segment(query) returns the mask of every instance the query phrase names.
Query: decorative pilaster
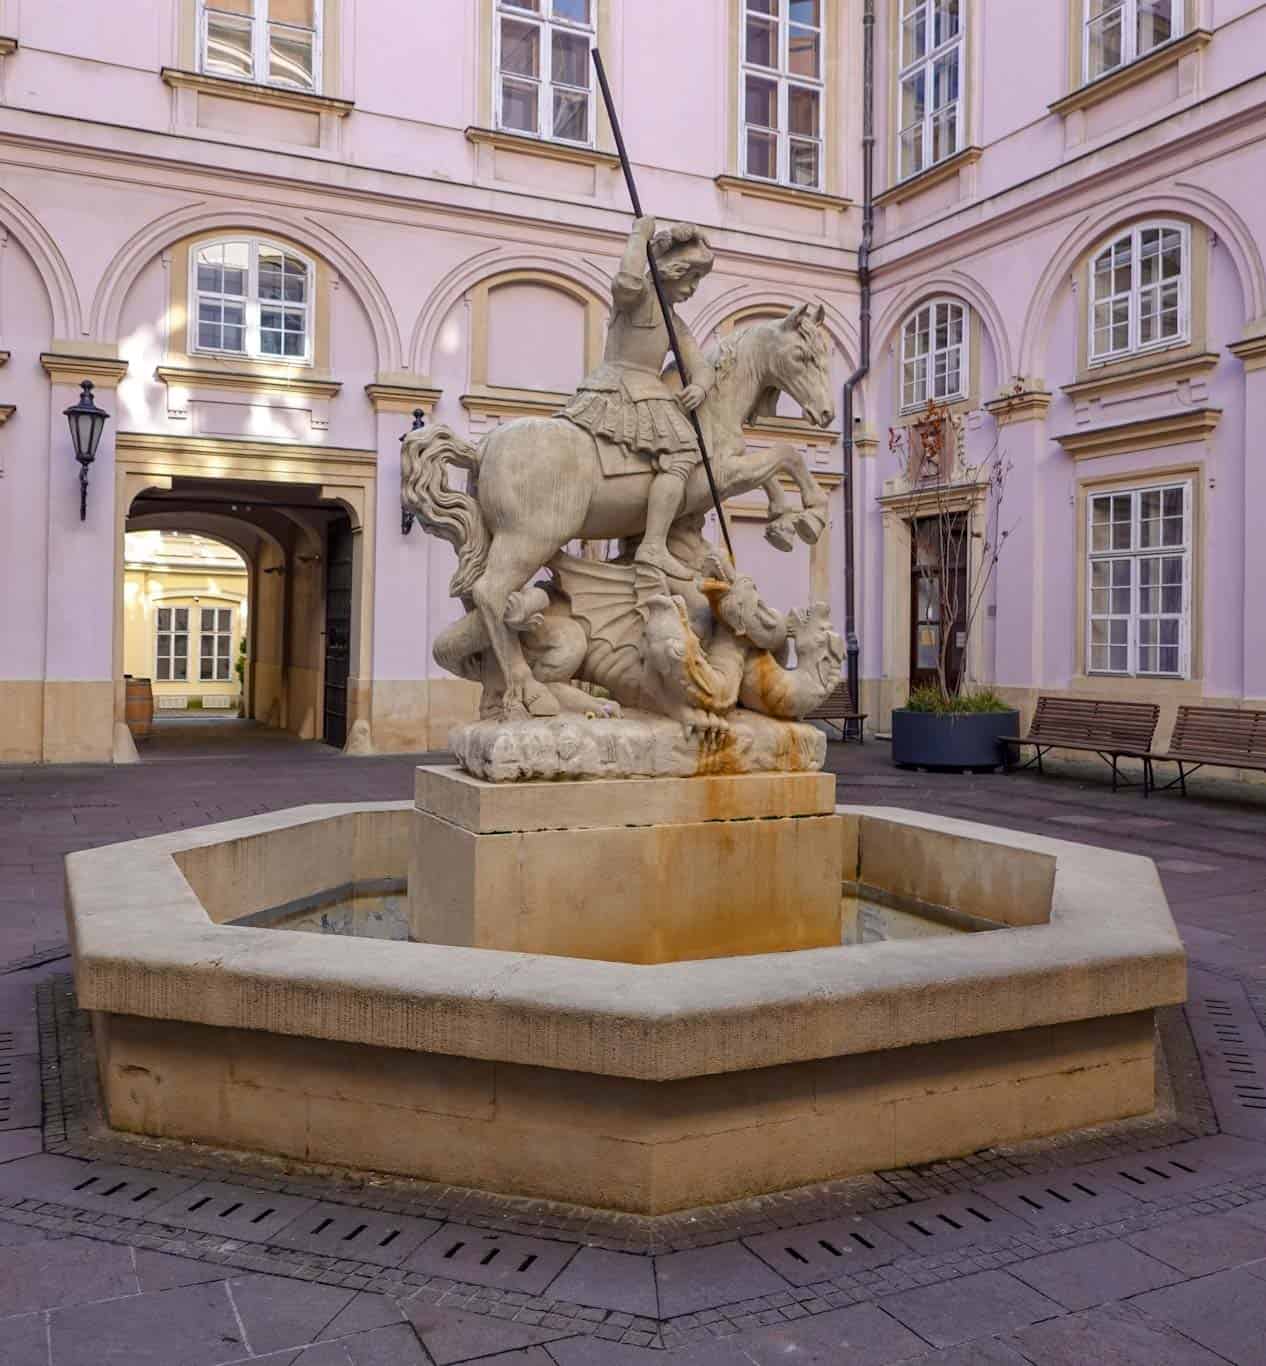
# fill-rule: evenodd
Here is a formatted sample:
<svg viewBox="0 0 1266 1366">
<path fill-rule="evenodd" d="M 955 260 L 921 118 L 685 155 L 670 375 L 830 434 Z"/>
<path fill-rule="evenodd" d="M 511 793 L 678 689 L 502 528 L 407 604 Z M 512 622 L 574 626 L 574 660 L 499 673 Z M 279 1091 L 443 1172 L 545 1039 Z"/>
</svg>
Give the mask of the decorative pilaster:
<svg viewBox="0 0 1266 1366">
<path fill-rule="evenodd" d="M 1266 537 L 1261 536 L 1257 520 L 1266 506 L 1266 462 L 1258 444 L 1258 437 L 1266 428 L 1266 316 L 1248 323 L 1242 339 L 1228 349 L 1243 362 L 1244 370 L 1244 432 L 1248 434 L 1243 455 L 1243 487 L 1241 504 L 1244 521 L 1244 580 L 1242 637 L 1244 654 L 1243 692 L 1246 699 L 1266 700 L 1266 633 L 1261 628 L 1261 604 L 1257 595 L 1266 581 Z"/>
</svg>

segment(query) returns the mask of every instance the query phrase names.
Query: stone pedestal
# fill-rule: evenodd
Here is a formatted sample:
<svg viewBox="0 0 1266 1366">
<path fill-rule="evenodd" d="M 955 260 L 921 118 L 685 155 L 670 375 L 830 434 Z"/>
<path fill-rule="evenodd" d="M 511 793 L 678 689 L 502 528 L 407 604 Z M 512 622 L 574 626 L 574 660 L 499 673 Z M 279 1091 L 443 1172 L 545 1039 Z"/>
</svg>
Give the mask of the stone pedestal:
<svg viewBox="0 0 1266 1366">
<path fill-rule="evenodd" d="M 430 943 L 648 964 L 840 945 L 844 846 L 840 818 L 834 812 L 834 777 L 820 773 L 492 784 L 452 768 L 418 768 L 409 874 L 409 915 L 413 938 Z"/>
</svg>

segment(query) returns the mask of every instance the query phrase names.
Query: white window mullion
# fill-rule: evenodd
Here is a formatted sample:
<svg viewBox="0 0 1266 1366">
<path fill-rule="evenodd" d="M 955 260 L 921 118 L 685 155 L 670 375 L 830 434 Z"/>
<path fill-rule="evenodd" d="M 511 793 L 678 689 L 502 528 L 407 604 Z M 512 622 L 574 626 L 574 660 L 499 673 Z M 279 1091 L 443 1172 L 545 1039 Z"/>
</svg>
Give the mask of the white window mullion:
<svg viewBox="0 0 1266 1366">
<path fill-rule="evenodd" d="M 254 76 L 257 83 L 265 83 L 268 75 L 269 27 L 269 7 L 268 0 L 256 0 L 254 8 Z"/>
</svg>

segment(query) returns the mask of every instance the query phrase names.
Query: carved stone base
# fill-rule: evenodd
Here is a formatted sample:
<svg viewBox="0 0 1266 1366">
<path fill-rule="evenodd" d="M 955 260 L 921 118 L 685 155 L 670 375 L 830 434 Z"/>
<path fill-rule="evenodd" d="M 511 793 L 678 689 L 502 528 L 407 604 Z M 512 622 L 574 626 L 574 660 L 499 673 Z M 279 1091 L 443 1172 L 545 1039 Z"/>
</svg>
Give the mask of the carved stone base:
<svg viewBox="0 0 1266 1366">
<path fill-rule="evenodd" d="M 813 772 L 821 769 L 826 755 L 826 737 L 811 724 L 780 721 L 742 710 L 731 715 L 731 730 L 723 736 L 686 735 L 681 723 L 645 713 L 627 712 L 620 719 L 590 718 L 573 715 L 515 721 L 480 721 L 455 728 L 449 741 L 461 767 L 469 774 L 493 783 L 531 780 L 714 776 L 776 772 Z"/>
</svg>

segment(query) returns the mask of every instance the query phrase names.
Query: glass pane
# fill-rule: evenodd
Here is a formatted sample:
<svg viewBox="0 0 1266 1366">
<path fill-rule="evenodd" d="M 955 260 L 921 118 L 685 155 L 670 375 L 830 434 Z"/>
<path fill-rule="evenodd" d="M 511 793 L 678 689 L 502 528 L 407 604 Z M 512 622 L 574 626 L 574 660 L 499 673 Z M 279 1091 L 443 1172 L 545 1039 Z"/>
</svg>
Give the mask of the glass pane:
<svg viewBox="0 0 1266 1366">
<path fill-rule="evenodd" d="M 171 627 L 171 617 L 172 613 L 170 608 L 159 608 L 157 611 L 157 626 L 160 631 L 170 631 Z"/>
<path fill-rule="evenodd" d="M 926 56 L 927 42 L 926 8 L 924 0 L 907 0 L 902 25 L 902 67 Z"/>
<path fill-rule="evenodd" d="M 211 659 L 202 659 L 199 665 L 199 677 L 200 681 L 212 681 L 214 674 L 214 661 Z"/>
<path fill-rule="evenodd" d="M 789 35 L 788 65 L 791 74 L 816 78 L 820 76 L 820 36 L 818 31 L 791 25 Z"/>
<path fill-rule="evenodd" d="M 752 64 L 773 68 L 777 66 L 778 58 L 777 28 L 775 24 L 749 16 L 746 21 L 746 60 Z"/>
<path fill-rule="evenodd" d="M 903 79 L 901 90 L 901 108 L 900 125 L 904 129 L 921 123 L 926 113 L 926 73 L 921 71 Z"/>
<path fill-rule="evenodd" d="M 158 681 L 170 681 L 170 659 L 162 652 L 160 646 L 160 653 L 156 661 L 156 677 Z"/>
<path fill-rule="evenodd" d="M 778 88 L 776 82 L 749 75 L 745 81 L 745 114 L 746 122 L 763 128 L 776 129 L 778 125 Z"/>
<path fill-rule="evenodd" d="M 540 74 L 540 29 L 537 25 L 504 18 L 501 23 L 501 71 L 538 78 Z"/>
<path fill-rule="evenodd" d="M 535 134 L 538 129 L 538 100 L 539 90 L 537 86 L 507 79 L 502 81 L 502 125 L 508 128 Z"/>
<path fill-rule="evenodd" d="M 1137 18 L 1137 42 L 1136 55 L 1141 56 L 1160 44 L 1169 40 L 1174 34 L 1175 5 L 1173 0 L 1139 0 Z"/>
<path fill-rule="evenodd" d="M 820 179 L 819 162 L 819 148 L 817 143 L 807 142 L 792 139 L 790 143 L 790 178 L 793 184 L 813 188 L 818 187 Z"/>
<path fill-rule="evenodd" d="M 820 27 L 822 22 L 821 9 L 821 0 L 790 0 L 790 18 L 792 23 Z"/>
<path fill-rule="evenodd" d="M 206 0 L 206 9 L 231 13 L 251 17 L 254 12 L 255 0 Z"/>
<path fill-rule="evenodd" d="M 208 12 L 207 18 L 205 68 L 209 72 L 239 79 L 253 78 L 252 45 L 252 25 L 250 21 L 234 19 Z"/>
<path fill-rule="evenodd" d="M 588 118 L 589 98 L 587 94 L 569 90 L 555 90 L 553 98 L 553 133 L 556 138 L 585 143 L 588 139 Z"/>
<path fill-rule="evenodd" d="M 591 24 L 591 0 L 553 0 L 552 12 L 555 18 L 563 19 L 573 22 L 587 25 Z"/>
<path fill-rule="evenodd" d="M 535 13 L 540 13 L 541 10 L 542 0 L 502 0 L 503 7 L 510 7 Z"/>
<path fill-rule="evenodd" d="M 189 608 L 179 608 L 175 609 L 174 616 L 176 628 L 180 631 L 187 631 L 189 622 Z"/>
<path fill-rule="evenodd" d="M 938 47 L 957 36 L 960 30 L 960 0 L 935 0 L 935 27 L 934 42 Z"/>
<path fill-rule="evenodd" d="M 208 659 L 213 657 L 215 652 L 215 639 L 213 634 L 202 634 L 200 642 L 200 658 Z"/>
<path fill-rule="evenodd" d="M 552 57 L 551 78 L 553 82 L 588 89 L 590 61 L 588 40 L 582 35 L 556 29 L 552 36 Z"/>
<path fill-rule="evenodd" d="M 932 121 L 932 160 L 934 164 L 954 154 L 958 149 L 958 109 L 955 104 L 935 114 Z"/>
<path fill-rule="evenodd" d="M 186 658 L 175 659 L 173 663 L 171 676 L 173 681 L 187 681 L 188 677 L 188 667 Z"/>
<path fill-rule="evenodd" d="M 746 168 L 749 175 L 770 179 L 777 179 L 777 142 L 776 135 L 748 129 L 746 144 L 747 151 Z"/>
<path fill-rule="evenodd" d="M 1093 19 L 1088 26 L 1088 62 L 1087 79 L 1092 80 L 1121 65 L 1123 58 L 1122 36 L 1123 32 L 1120 8 L 1114 8 L 1098 19 Z"/>
<path fill-rule="evenodd" d="M 211 608 L 203 608 L 200 613 L 201 623 L 201 627 L 203 631 L 210 631 L 214 630 L 215 622 L 215 609 Z"/>
<path fill-rule="evenodd" d="M 314 34 L 310 31 L 269 25 L 269 70 L 268 79 L 270 83 L 306 90 L 314 89 Z"/>
<path fill-rule="evenodd" d="M 788 90 L 788 122 L 791 133 L 814 138 L 819 137 L 819 107 L 820 97 L 818 91 L 792 85 Z"/>
<path fill-rule="evenodd" d="M 956 49 L 936 60 L 933 66 L 933 93 L 932 104 L 934 109 L 941 109 L 957 100 L 959 95 L 959 51 Z"/>
<path fill-rule="evenodd" d="M 746 8 L 750 12 L 777 17 L 780 13 L 780 0 L 747 0 Z"/>
<path fill-rule="evenodd" d="M 1169 279 L 1179 277 L 1183 271 L 1182 233 L 1175 229 L 1165 229 L 1162 233 L 1161 243 L 1162 251 L 1162 278 Z"/>
<path fill-rule="evenodd" d="M 272 22 L 315 28 L 314 0 L 268 0 L 268 17 Z"/>
</svg>

